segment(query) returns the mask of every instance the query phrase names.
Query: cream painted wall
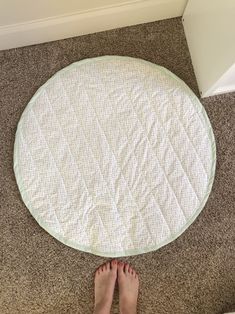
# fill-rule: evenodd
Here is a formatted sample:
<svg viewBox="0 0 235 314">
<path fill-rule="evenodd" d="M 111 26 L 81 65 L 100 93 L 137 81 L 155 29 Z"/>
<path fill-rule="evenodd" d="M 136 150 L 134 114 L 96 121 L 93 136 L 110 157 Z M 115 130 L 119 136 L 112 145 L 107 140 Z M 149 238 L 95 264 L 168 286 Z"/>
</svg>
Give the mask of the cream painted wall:
<svg viewBox="0 0 235 314">
<path fill-rule="evenodd" d="M 235 0 L 229 0 L 224 1 L 220 0 L 189 0 L 183 15 L 183 23 L 186 36 L 199 88 L 203 97 L 211 96 L 217 94 L 228 92 L 235 91 Z"/>
<path fill-rule="evenodd" d="M 41 43 L 107 30 L 117 28 L 156 21 L 158 20 L 182 16 L 187 0 L 38 0 L 0 0 L 0 50 L 13 48 Z"/>
<path fill-rule="evenodd" d="M 0 0 L 0 25 L 7 25 L 19 23 L 23 23 L 28 21 L 63 15 L 72 14 L 82 11 L 93 10 L 99 8 L 116 5 L 121 5 L 121 4 L 138 2 L 140 1 L 132 0 L 127 1 L 123 0 L 38 0 Z"/>
</svg>

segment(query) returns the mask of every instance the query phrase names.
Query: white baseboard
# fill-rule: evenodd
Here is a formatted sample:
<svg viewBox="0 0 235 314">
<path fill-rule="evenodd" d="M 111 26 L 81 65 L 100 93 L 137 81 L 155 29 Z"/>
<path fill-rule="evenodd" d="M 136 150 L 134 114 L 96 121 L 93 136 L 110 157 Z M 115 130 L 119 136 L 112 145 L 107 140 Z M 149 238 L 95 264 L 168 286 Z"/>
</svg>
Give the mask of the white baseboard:
<svg viewBox="0 0 235 314">
<path fill-rule="evenodd" d="M 52 17 L 38 20 L 26 21 L 28 22 L 4 26 L 0 26 L 0 50 L 8 49 L 58 40 L 71 37 L 108 30 L 116 28 L 144 23 L 181 16 L 186 5 L 187 0 L 141 0 L 139 1 L 130 1 L 121 4 L 72 13 L 73 14 Z"/>
</svg>

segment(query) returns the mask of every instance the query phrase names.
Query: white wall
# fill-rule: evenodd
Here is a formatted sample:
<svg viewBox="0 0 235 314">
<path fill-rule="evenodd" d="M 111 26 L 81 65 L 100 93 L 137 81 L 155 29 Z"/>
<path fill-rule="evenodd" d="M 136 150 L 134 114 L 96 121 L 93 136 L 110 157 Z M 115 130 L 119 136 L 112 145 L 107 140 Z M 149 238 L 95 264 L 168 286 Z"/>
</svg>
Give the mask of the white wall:
<svg viewBox="0 0 235 314">
<path fill-rule="evenodd" d="M 88 0 L 12 0 L 0 0 L 0 50 L 41 43 L 95 32 L 137 24 L 150 22 L 182 15 L 186 4 L 187 0 Z"/>
<path fill-rule="evenodd" d="M 184 13 L 183 22 L 186 36 L 199 88 L 203 97 L 209 96 L 221 93 L 233 91 L 235 86 L 235 66 L 235 0 L 229 0 L 223 1 L 221 0 L 189 0 Z"/>
<path fill-rule="evenodd" d="M 7 25 L 25 22 L 32 20 L 41 19 L 60 15 L 71 14 L 85 10 L 89 10 L 106 6 L 111 6 L 123 3 L 127 1 L 117 0 L 37 0 L 0 0 L 0 25 Z M 135 0 L 131 0 L 127 2 L 137 2 Z"/>
</svg>

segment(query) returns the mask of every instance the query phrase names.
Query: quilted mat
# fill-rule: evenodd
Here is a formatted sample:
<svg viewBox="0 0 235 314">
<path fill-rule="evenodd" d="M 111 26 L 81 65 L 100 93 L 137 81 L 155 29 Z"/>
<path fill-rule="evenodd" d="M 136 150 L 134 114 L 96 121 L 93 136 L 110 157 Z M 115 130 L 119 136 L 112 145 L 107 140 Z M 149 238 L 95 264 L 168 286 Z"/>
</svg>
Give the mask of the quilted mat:
<svg viewBox="0 0 235 314">
<path fill-rule="evenodd" d="M 105 56 L 84 60 L 74 63 L 58 72 L 39 89 L 30 101 L 22 115 L 17 128 L 14 150 L 14 169 L 17 182 L 23 201 L 39 224 L 49 233 L 63 243 L 77 249 L 99 255 L 112 257 L 138 254 L 155 250 L 172 241 L 185 231 L 196 218 L 205 205 L 213 184 L 216 157 L 215 142 L 210 122 L 202 105 L 186 84 L 166 69 L 141 59 L 117 56 Z"/>
</svg>

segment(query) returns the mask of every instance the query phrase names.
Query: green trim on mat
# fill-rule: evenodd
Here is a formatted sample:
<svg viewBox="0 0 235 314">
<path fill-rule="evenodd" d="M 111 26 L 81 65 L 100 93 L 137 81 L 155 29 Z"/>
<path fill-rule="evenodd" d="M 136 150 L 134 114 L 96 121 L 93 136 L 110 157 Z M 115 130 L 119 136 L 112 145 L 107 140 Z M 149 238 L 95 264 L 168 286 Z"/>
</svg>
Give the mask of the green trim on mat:
<svg viewBox="0 0 235 314">
<path fill-rule="evenodd" d="M 24 191 L 23 180 L 20 171 L 17 166 L 18 154 L 18 148 L 17 135 L 21 121 L 19 121 L 16 133 L 14 148 L 14 170 L 17 183 L 22 199 L 32 215 L 42 228 L 55 238 L 64 244 L 79 250 L 101 256 L 108 257 L 117 257 L 135 255 L 149 252 L 160 248 L 176 239 L 191 225 L 200 213 L 205 205 L 211 191 L 215 175 L 216 163 L 216 148 L 215 139 L 209 119 L 205 110 L 199 100 L 189 87 L 179 78 L 174 74 L 165 68 L 150 62 L 142 59 L 125 56 L 108 55 L 99 57 L 85 59 L 71 64 L 56 73 L 44 84 L 36 92 L 26 107 L 21 117 L 29 110 L 43 89 L 55 79 L 60 73 L 66 72 L 83 64 L 91 62 L 95 60 L 110 59 L 134 59 L 152 66 L 153 68 L 157 68 L 180 83 L 189 96 L 193 104 L 198 108 L 197 112 L 200 112 L 204 118 L 203 122 L 200 115 L 198 116 L 208 132 L 209 138 L 211 142 L 212 163 L 208 185 L 204 198 L 195 213 L 190 219 L 177 233 L 173 234 L 166 240 L 157 245 L 145 247 L 138 249 L 126 250 L 118 252 L 104 252 L 100 251 L 94 247 L 82 245 L 68 239 L 57 233 L 53 230 L 39 217 L 31 204 L 27 195 Z"/>
</svg>

